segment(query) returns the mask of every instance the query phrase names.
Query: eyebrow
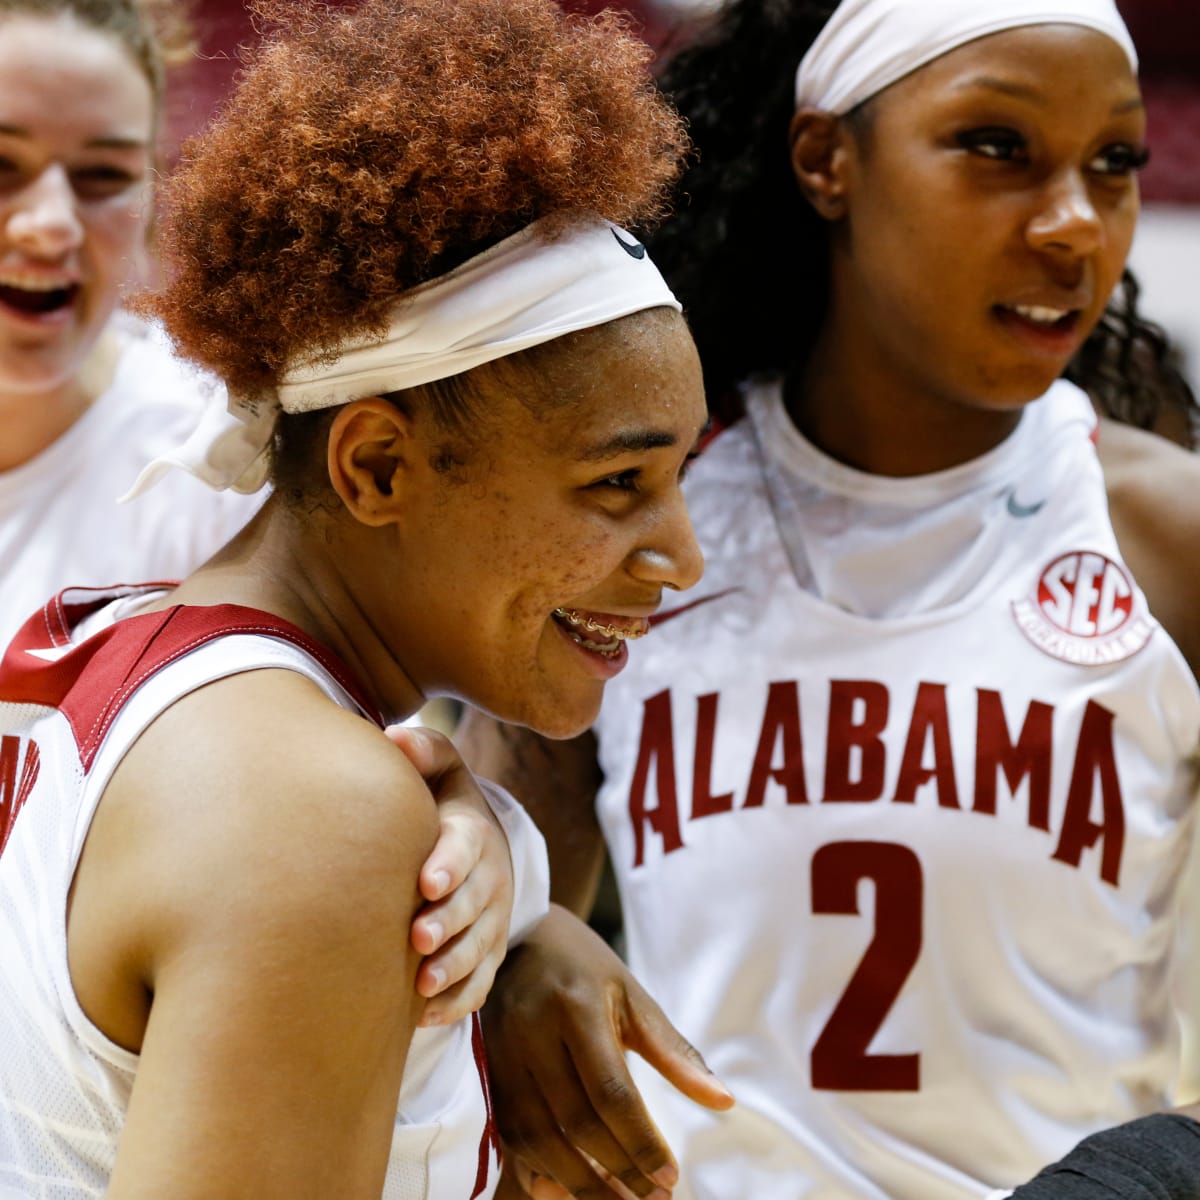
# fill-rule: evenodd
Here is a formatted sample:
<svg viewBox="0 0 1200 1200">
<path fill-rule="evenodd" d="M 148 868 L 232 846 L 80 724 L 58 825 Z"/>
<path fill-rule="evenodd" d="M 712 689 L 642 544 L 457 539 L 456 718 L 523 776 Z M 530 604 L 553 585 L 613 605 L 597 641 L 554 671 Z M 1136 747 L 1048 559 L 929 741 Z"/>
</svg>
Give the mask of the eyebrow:
<svg viewBox="0 0 1200 1200">
<path fill-rule="evenodd" d="M 90 140 L 85 144 L 85 148 L 96 149 L 138 150 L 147 148 L 148 144 L 147 140 L 134 137 L 126 137 L 118 135 L 104 135 Z M 23 127 L 4 124 L 0 123 L 0 135 L 28 139 L 32 136 L 29 130 Z"/>
<path fill-rule="evenodd" d="M 671 447 L 677 444 L 677 439 L 674 435 L 662 432 L 635 429 L 619 432 L 603 441 L 584 448 L 577 454 L 580 462 L 596 462 L 618 457 L 623 454 Z"/>
<path fill-rule="evenodd" d="M 578 456 L 581 462 L 595 462 L 614 458 L 626 453 L 674 447 L 678 440 L 674 435 L 661 432 L 638 430 L 621 431 L 605 441 L 583 449 Z M 697 449 L 712 429 L 713 422 L 711 415 L 705 422 L 693 445 L 693 450 Z"/>
<path fill-rule="evenodd" d="M 965 81 L 959 85 L 959 90 L 980 87 L 1007 95 L 1045 105 L 1047 101 L 1046 97 L 1036 89 L 1030 86 L 990 76 L 977 76 Z M 1112 113 L 1118 115 L 1143 109 L 1144 102 L 1141 96 L 1134 96 L 1113 106 Z"/>
</svg>

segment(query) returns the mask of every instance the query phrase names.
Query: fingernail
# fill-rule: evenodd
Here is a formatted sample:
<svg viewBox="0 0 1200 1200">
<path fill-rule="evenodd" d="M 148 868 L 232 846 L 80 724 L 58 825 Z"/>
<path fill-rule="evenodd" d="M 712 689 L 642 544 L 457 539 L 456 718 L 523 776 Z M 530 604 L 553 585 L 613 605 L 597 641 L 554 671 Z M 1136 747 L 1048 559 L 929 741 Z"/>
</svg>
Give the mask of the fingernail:
<svg viewBox="0 0 1200 1200">
<path fill-rule="evenodd" d="M 444 929 L 440 922 L 436 921 L 429 921 L 424 924 L 425 931 L 431 940 L 435 949 L 441 945 L 444 935 Z"/>
<path fill-rule="evenodd" d="M 446 973 L 441 967 L 434 967 L 428 973 L 429 977 L 434 985 L 435 990 L 440 991 L 445 984 L 446 980 Z"/>
<path fill-rule="evenodd" d="M 424 1013 L 418 1024 L 425 1027 L 436 1026 L 441 1023 L 441 1017 L 438 1012 L 434 1011 Z"/>
<path fill-rule="evenodd" d="M 676 1164 L 668 1163 L 651 1175 L 651 1179 L 662 1188 L 673 1188 L 678 1181 L 679 1174 Z"/>
<path fill-rule="evenodd" d="M 433 886 L 439 897 L 444 894 L 449 887 L 450 883 L 450 876 L 448 871 L 444 869 L 437 869 L 433 874 L 432 881 Z"/>
</svg>

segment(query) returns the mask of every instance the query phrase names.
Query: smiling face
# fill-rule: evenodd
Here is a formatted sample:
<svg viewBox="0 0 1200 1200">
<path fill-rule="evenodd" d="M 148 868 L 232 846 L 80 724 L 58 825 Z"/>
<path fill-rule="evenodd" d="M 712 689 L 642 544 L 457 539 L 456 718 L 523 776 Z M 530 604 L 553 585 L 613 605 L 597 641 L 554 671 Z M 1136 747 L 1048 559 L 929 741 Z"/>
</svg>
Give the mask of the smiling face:
<svg viewBox="0 0 1200 1200">
<path fill-rule="evenodd" d="M 490 410 L 448 466 L 446 433 L 415 420 L 416 453 L 400 536 L 401 585 L 380 595 L 404 669 L 425 695 L 453 694 L 511 722 L 524 724 L 552 737 L 570 736 L 588 727 L 598 711 L 604 685 L 627 661 L 629 640 L 644 634 L 664 588 L 684 589 L 696 582 L 703 567 L 679 486 L 706 419 L 699 362 L 682 317 L 658 308 L 560 339 L 526 358 L 499 363 L 481 390 Z"/>
<path fill-rule="evenodd" d="M 69 19 L 11 16 L 0 20 L 0 401 L 79 403 L 77 374 L 116 306 L 120 289 L 143 261 L 154 117 L 151 85 L 119 40 Z"/>
<path fill-rule="evenodd" d="M 1007 31 L 976 40 L 925 66 L 871 100 L 861 129 L 848 136 L 838 167 L 838 211 L 833 229 L 833 296 L 828 332 L 862 385 L 914 417 L 947 415 L 947 406 L 1010 415 L 1057 379 L 1103 311 L 1126 261 L 1138 211 L 1136 169 L 1144 157 L 1144 113 L 1136 80 L 1121 48 L 1099 32 L 1068 25 L 1042 25 Z"/>
</svg>

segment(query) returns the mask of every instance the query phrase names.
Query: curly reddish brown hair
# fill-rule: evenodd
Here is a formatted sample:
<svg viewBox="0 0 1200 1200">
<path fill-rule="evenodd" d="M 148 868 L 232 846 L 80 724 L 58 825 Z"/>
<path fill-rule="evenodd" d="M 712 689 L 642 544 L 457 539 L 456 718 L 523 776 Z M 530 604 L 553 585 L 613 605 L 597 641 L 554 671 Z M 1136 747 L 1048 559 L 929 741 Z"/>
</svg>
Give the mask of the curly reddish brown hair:
<svg viewBox="0 0 1200 1200">
<path fill-rule="evenodd" d="M 234 389 L 250 390 L 274 384 L 290 358 L 383 328 L 399 293 L 448 270 L 536 219 L 570 210 L 591 209 L 620 224 L 645 226 L 661 216 L 687 144 L 680 121 L 654 88 L 649 72 L 650 49 L 612 13 L 591 18 L 567 14 L 551 0 L 373 0 L 340 8 L 267 1 L 256 8 L 271 28 L 241 76 L 223 115 L 206 132 L 186 143 L 180 166 L 168 185 L 160 248 L 170 283 L 140 307 L 161 317 L 182 353 L 222 376 Z"/>
</svg>

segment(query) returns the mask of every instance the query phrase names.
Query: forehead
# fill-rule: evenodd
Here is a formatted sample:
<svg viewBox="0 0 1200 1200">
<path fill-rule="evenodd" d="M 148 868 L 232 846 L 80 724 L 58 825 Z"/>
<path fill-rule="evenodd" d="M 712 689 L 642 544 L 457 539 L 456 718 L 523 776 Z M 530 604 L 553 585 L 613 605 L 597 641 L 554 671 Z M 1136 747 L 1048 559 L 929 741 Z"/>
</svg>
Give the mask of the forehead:
<svg viewBox="0 0 1200 1200">
<path fill-rule="evenodd" d="M 1048 23 L 1020 27 L 975 39 L 928 63 L 880 95 L 885 104 L 948 102 L 990 92 L 1065 112 L 1085 103 L 1087 110 L 1124 111 L 1140 108 L 1140 93 L 1132 65 L 1120 45 L 1107 35 L 1086 27 L 1064 23 Z"/>
<path fill-rule="evenodd" d="M 81 24 L 69 16 L 39 17 L 20 15 L 0 18 L 0 128 L 32 136 L 57 135 L 81 139 L 108 138 L 145 142 L 154 116 L 151 86 L 127 49 L 113 36 Z"/>
<path fill-rule="evenodd" d="M 601 453 L 606 445 L 615 455 L 624 437 L 632 450 L 639 439 L 692 443 L 706 419 L 700 363 L 684 319 L 672 310 L 656 309 L 622 318 L 597 328 L 580 331 L 502 363 L 489 388 L 491 420 L 495 434 L 510 428 L 516 437 L 529 438 L 541 448 L 580 457 Z"/>
</svg>

